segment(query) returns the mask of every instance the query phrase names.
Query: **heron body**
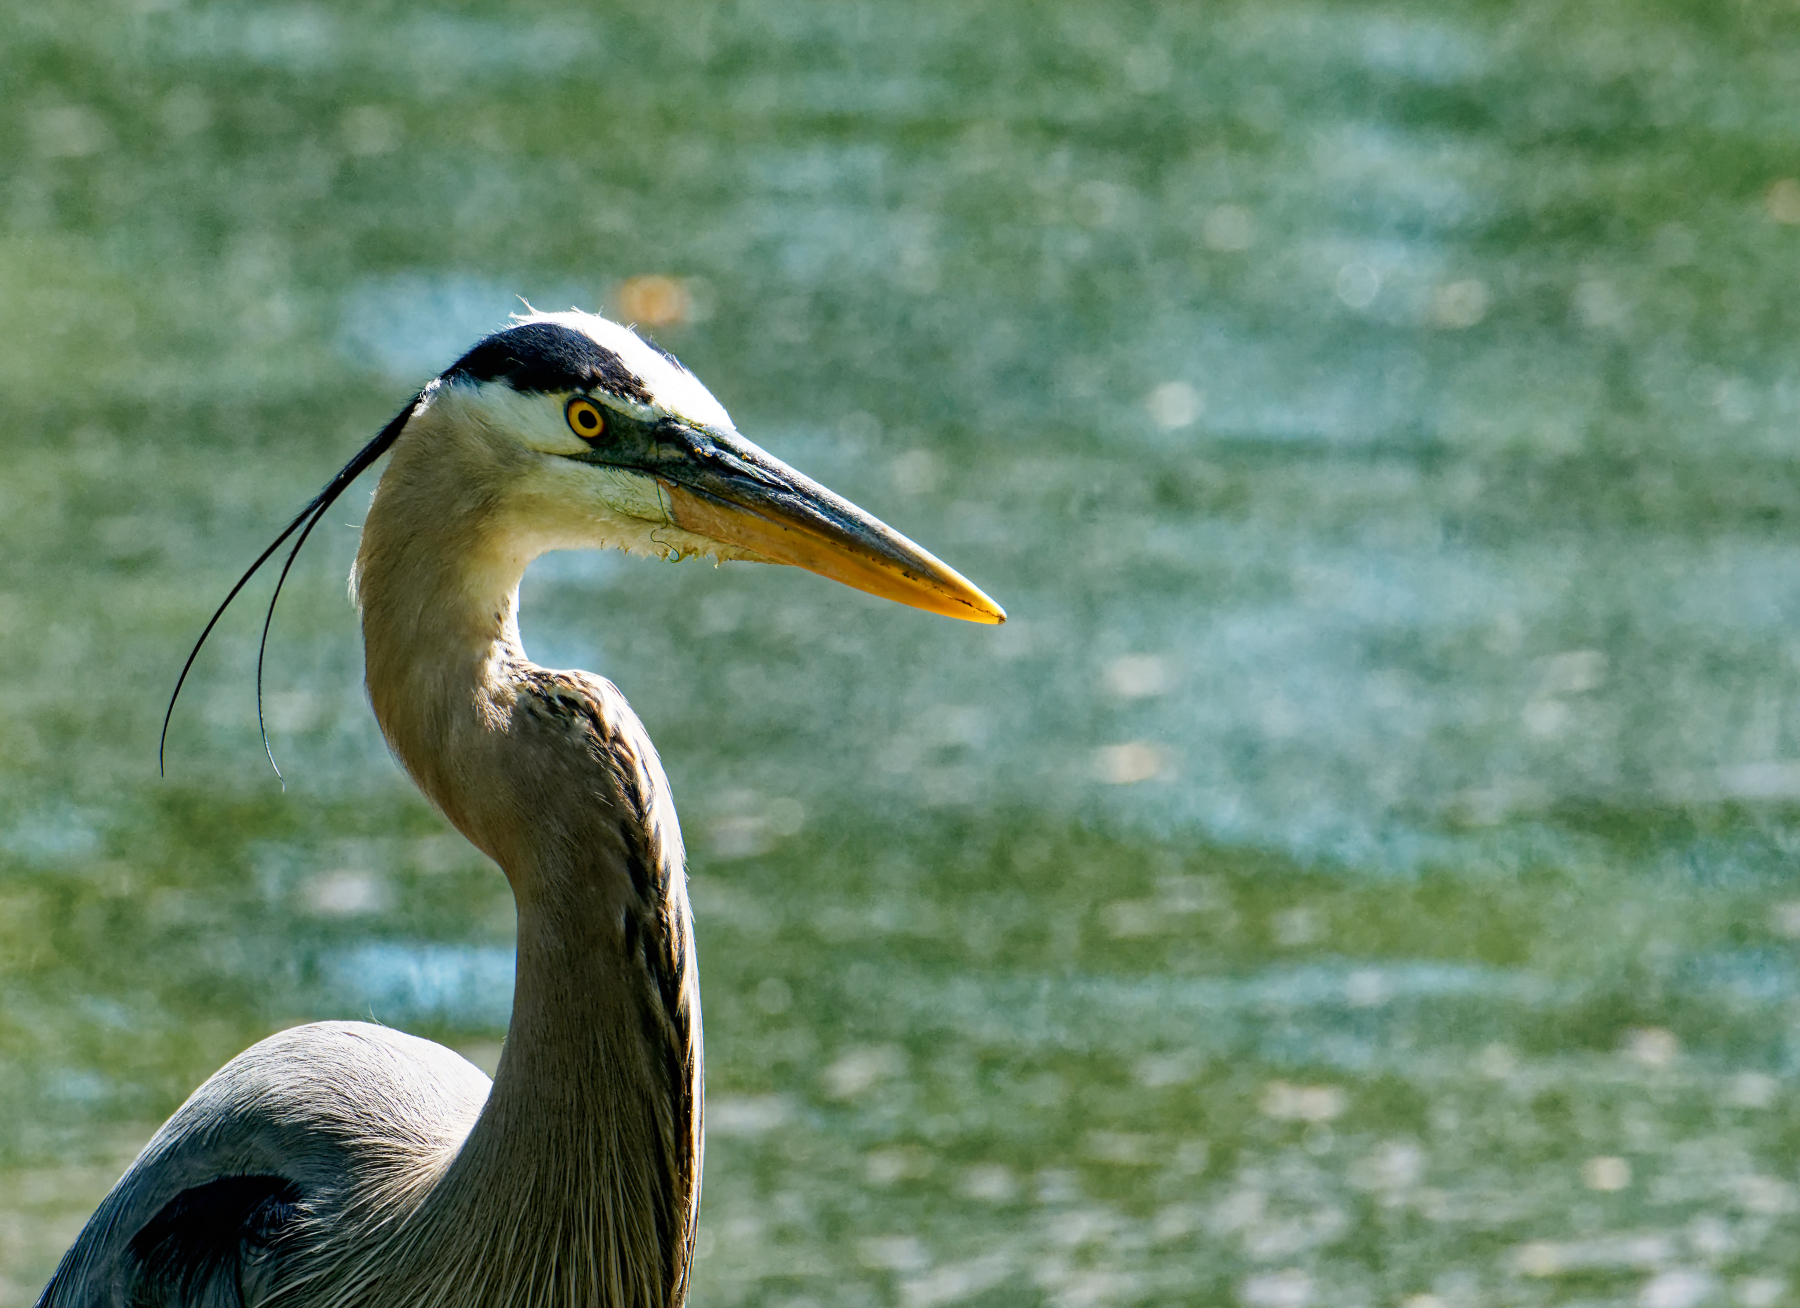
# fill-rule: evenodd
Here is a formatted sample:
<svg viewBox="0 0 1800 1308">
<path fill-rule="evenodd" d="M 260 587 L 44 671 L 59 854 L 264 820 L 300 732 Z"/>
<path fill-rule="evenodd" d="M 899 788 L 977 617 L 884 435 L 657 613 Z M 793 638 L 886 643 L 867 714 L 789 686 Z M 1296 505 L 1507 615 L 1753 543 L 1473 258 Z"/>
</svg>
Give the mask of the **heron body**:
<svg viewBox="0 0 1800 1308">
<path fill-rule="evenodd" d="M 508 876 L 519 912 L 514 1009 L 495 1080 L 435 1043 L 363 1023 L 319 1023 L 282 1032 L 247 1050 L 201 1086 L 154 1137 L 95 1213 L 40 1298 L 40 1308 L 220 1308 L 266 1304 L 313 1308 L 677 1308 L 685 1299 L 699 1194 L 703 1098 L 699 994 L 681 838 L 666 778 L 644 727 L 609 681 L 531 664 L 519 640 L 516 596 L 527 563 L 549 549 L 614 547 L 671 558 L 694 554 L 795 564 L 901 602 L 977 621 L 1002 621 L 997 605 L 928 553 L 747 442 L 712 396 L 671 357 L 600 317 L 537 314 L 487 338 L 424 389 L 289 527 L 307 529 L 358 472 L 392 449 L 364 525 L 352 586 L 362 615 L 368 696 L 390 748 L 427 797 Z"/>
</svg>

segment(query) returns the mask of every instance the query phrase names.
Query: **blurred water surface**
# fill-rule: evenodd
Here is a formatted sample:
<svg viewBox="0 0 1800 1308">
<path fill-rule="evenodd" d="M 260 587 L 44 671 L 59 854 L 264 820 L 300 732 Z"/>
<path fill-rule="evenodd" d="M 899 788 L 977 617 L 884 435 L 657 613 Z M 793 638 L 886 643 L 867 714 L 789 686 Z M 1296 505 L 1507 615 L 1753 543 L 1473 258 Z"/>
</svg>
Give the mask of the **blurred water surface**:
<svg viewBox="0 0 1800 1308">
<path fill-rule="evenodd" d="M 688 834 L 705 983 L 710 1133 L 696 1304 L 1402 1305 L 1778 1305 L 1800 1292 L 1800 480 L 1800 15 L 1761 4 L 852 3 L 348 5 L 55 0 L 0 13 L 0 444 L 0 1305 L 28 1303 L 84 1216 L 161 1117 L 239 1048 L 293 1021 L 372 1015 L 493 1061 L 508 1011 L 512 917 L 504 882 L 423 806 L 386 756 L 361 697 L 355 623 L 342 593 L 361 493 L 344 500 L 297 569 L 275 627 L 267 704 L 284 794 L 254 735 L 252 605 L 222 627 L 175 717 L 166 779 L 154 767 L 161 708 L 187 644 L 244 561 L 422 381 L 519 304 L 597 308 L 645 323 L 715 389 L 747 434 L 943 554 L 1009 608 L 1002 630 L 965 629 L 782 570 L 553 556 L 527 577 L 526 642 L 541 662 L 598 669 L 624 687 L 664 752 Z"/>
</svg>

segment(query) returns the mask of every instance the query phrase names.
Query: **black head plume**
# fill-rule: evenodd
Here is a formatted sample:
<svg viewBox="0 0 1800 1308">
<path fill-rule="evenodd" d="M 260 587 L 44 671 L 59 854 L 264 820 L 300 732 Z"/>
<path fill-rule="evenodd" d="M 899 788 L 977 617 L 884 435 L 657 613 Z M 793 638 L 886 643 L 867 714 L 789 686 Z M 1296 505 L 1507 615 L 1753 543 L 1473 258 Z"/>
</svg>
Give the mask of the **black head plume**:
<svg viewBox="0 0 1800 1308">
<path fill-rule="evenodd" d="M 266 613 L 259 644 L 256 681 L 258 725 L 265 751 L 279 779 L 280 775 L 265 728 L 262 693 L 264 656 L 274 610 L 289 571 L 314 527 L 348 486 L 392 446 L 423 398 L 422 390 L 332 478 L 330 482 L 297 514 L 240 577 L 211 616 L 186 659 L 171 696 L 162 727 L 158 753 L 159 775 L 163 773 L 167 736 L 173 711 L 186 679 L 198 655 L 216 625 L 246 584 L 289 538 L 299 533 L 283 564 Z"/>
</svg>

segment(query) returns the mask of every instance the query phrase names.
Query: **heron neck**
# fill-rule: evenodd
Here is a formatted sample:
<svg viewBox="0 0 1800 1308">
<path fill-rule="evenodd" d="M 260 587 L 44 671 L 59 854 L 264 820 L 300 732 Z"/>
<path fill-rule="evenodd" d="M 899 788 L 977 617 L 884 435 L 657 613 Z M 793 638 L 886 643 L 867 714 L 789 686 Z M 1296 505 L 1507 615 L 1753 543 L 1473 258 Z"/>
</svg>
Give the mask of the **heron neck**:
<svg viewBox="0 0 1800 1308">
<path fill-rule="evenodd" d="M 419 1207 L 404 1264 L 420 1291 L 406 1301 L 515 1308 L 587 1305 L 597 1308 L 678 1308 L 684 1302 L 698 1177 L 697 1114 L 698 1048 L 641 1039 L 647 1016 L 608 942 L 567 928 L 568 916 L 545 907 L 521 910 L 514 1006 L 508 1036 L 487 1104 L 456 1157 Z"/>
<path fill-rule="evenodd" d="M 463 1145 L 405 1225 L 403 1262 L 419 1290 L 409 1301 L 488 1305 L 568 1304 L 668 1308 L 683 1301 L 699 1170 L 699 996 L 679 837 L 654 749 L 616 689 L 584 674 L 549 674 L 526 660 L 517 627 L 517 587 L 535 548 L 509 535 L 489 502 L 458 496 L 459 477 L 432 476 L 442 459 L 409 460 L 403 441 L 379 487 L 364 527 L 354 583 L 364 627 L 367 686 L 389 746 L 431 801 L 508 875 L 518 907 L 517 961 L 512 1022 L 488 1103 Z"/>
<path fill-rule="evenodd" d="M 374 713 L 392 751 L 425 794 L 476 845 L 506 867 L 506 851 L 496 848 L 483 811 L 482 769 L 496 766 L 490 735 L 505 716 L 512 672 L 526 663 L 517 623 L 519 583 L 533 554 L 498 528 L 490 508 L 457 495 L 459 478 L 446 477 L 427 460 L 410 460 L 403 441 L 378 487 L 364 526 L 351 586 L 361 613 L 365 651 L 365 681 Z"/>
</svg>

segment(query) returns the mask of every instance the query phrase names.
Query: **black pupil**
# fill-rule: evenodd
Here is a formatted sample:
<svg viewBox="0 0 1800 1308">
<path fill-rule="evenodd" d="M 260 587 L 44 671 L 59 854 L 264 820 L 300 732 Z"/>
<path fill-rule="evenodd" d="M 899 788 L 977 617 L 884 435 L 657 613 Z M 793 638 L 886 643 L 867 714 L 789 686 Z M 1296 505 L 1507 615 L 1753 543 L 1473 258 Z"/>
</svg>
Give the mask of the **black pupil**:
<svg viewBox="0 0 1800 1308">
<path fill-rule="evenodd" d="M 597 426 L 597 417 L 591 409 L 580 408 L 577 415 L 579 425 L 586 430 L 591 430 Z"/>
</svg>

